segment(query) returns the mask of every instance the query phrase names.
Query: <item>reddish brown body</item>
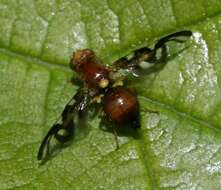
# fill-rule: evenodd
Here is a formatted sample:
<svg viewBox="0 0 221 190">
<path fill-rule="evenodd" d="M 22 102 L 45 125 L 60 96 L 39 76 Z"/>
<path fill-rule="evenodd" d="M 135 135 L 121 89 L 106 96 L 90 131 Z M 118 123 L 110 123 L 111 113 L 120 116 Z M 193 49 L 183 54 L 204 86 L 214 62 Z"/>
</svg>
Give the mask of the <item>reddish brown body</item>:
<svg viewBox="0 0 221 190">
<path fill-rule="evenodd" d="M 98 88 L 100 87 L 99 84 L 101 80 L 106 79 L 108 82 L 109 80 L 109 76 L 110 70 L 106 67 L 100 63 L 100 62 L 96 57 L 93 51 L 89 49 L 85 49 L 83 50 L 79 50 L 74 53 L 70 63 L 71 68 L 77 72 L 86 83 L 89 88 Z"/>
<path fill-rule="evenodd" d="M 103 99 L 103 108 L 107 118 L 111 121 L 119 124 L 127 122 L 133 126 L 131 127 L 138 128 L 140 127 L 139 118 L 139 105 L 136 94 L 132 92 L 128 89 L 124 87 L 116 87 L 108 90 Z"/>
</svg>

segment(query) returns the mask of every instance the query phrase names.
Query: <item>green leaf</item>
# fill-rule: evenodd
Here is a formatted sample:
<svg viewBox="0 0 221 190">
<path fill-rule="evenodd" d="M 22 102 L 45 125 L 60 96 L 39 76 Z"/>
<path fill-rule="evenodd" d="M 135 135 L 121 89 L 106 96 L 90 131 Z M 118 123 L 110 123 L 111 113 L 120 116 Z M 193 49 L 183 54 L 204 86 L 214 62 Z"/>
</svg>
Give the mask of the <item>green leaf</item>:
<svg viewBox="0 0 221 190">
<path fill-rule="evenodd" d="M 73 1 L 67 0 L 60 1 L 50 0 L 0 0 L 0 176 L 0 190 L 17 189 L 51 189 L 55 190 L 66 189 L 159 189 L 170 190 L 175 189 L 184 190 L 195 189 L 218 190 L 221 186 L 221 91 L 220 87 L 221 75 L 220 53 L 221 11 L 221 0 L 200 0 L 196 1 L 166 0 L 96 0 L 92 1 L 80 0 Z M 143 76 L 140 81 L 136 82 L 141 106 L 142 128 L 139 132 L 139 139 L 129 135 L 120 135 L 120 149 L 116 151 L 114 138 L 113 134 L 100 130 L 98 116 L 88 122 L 88 127 L 79 131 L 73 143 L 43 165 L 39 165 L 36 155 L 42 139 L 61 112 L 68 100 L 75 93 L 78 86 L 74 86 L 69 82 L 72 74 L 68 66 L 69 60 L 73 51 L 79 48 L 92 48 L 105 64 L 110 64 L 115 60 L 140 47 L 153 45 L 156 40 L 163 36 L 183 29 L 192 30 L 194 34 L 186 48 L 168 61 L 164 68 L 156 72 Z M 159 110 L 160 114 L 149 114 L 144 108 Z"/>
</svg>

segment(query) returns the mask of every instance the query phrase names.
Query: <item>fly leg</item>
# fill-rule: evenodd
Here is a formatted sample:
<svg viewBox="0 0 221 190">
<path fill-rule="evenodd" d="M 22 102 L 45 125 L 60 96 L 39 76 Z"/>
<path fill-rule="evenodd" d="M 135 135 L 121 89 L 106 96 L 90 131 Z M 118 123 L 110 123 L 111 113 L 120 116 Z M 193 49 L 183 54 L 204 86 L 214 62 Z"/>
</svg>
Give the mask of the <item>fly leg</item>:
<svg viewBox="0 0 221 190">
<path fill-rule="evenodd" d="M 114 126 L 111 128 L 113 129 L 113 133 L 115 138 L 116 145 L 116 149 L 119 149 L 119 144 L 118 135 L 116 129 L 116 127 Z"/>
</svg>

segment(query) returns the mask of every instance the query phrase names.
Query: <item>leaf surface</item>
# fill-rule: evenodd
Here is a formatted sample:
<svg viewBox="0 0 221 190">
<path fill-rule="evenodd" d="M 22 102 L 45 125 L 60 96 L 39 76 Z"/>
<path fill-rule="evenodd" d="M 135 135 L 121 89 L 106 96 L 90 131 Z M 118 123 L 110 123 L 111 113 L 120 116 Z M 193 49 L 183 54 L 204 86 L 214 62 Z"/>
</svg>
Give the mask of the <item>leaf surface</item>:
<svg viewBox="0 0 221 190">
<path fill-rule="evenodd" d="M 220 87 L 221 73 L 220 58 L 221 2 L 217 0 L 182 1 L 174 0 L 124 0 L 120 1 L 112 0 L 97 0 L 93 1 L 79 0 L 75 1 L 35 0 L 0 0 L 0 7 L 0 181 L 0 190 L 19 189 L 86 189 L 143 189 L 184 190 L 195 189 L 218 190 L 221 186 L 221 92 Z M 92 48 L 105 64 L 110 64 L 117 59 L 140 47 L 153 45 L 156 40 L 163 36 L 184 29 L 191 30 L 195 33 L 183 50 L 169 60 L 163 69 L 151 73 L 134 82 L 138 90 L 141 107 L 142 123 L 142 128 L 139 132 L 139 138 L 135 138 L 131 135 L 120 135 L 120 149 L 116 151 L 113 134 L 100 130 L 99 126 L 100 120 L 98 116 L 88 122 L 88 127 L 79 132 L 73 143 L 43 165 L 39 165 L 36 156 L 41 140 L 61 112 L 68 100 L 75 93 L 78 86 L 70 83 L 72 73 L 68 66 L 70 56 L 75 49 L 82 48 Z M 150 114 L 144 108 L 159 110 L 160 114 Z M 171 51 L 177 48 L 171 47 Z"/>
</svg>

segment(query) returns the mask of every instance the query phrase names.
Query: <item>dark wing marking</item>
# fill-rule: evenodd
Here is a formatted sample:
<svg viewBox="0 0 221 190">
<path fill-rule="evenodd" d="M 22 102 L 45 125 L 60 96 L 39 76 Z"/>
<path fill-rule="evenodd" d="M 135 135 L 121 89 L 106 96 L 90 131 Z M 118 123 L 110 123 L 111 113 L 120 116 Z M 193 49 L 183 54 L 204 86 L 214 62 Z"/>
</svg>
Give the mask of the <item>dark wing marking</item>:
<svg viewBox="0 0 221 190">
<path fill-rule="evenodd" d="M 40 146 L 37 157 L 38 160 L 43 160 L 51 153 L 50 150 L 51 142 L 52 138 L 55 138 L 60 144 L 64 144 L 68 142 L 73 138 L 74 130 L 76 126 L 74 122 L 74 120 L 75 116 L 82 117 L 82 116 L 90 102 L 90 97 L 88 92 L 84 89 L 79 89 L 76 95 L 74 95 L 65 107 L 61 115 L 61 122 L 60 124 L 57 120 L 55 123 L 48 132 L 44 139 L 43 140 Z"/>
<path fill-rule="evenodd" d="M 166 44 L 167 42 L 171 41 L 175 41 L 179 43 L 182 43 L 186 41 L 188 37 L 189 38 L 192 34 L 192 32 L 190 31 L 179 31 L 181 32 L 177 32 L 166 36 L 157 41 L 157 43 L 155 45 L 153 50 L 155 51 L 156 50 L 160 48 Z"/>
<path fill-rule="evenodd" d="M 184 30 L 186 31 L 181 31 L 174 33 L 173 33 L 162 38 L 157 41 L 153 49 L 146 47 L 141 48 L 134 51 L 134 56 L 128 59 L 127 56 L 121 58 L 113 63 L 113 64 L 116 69 L 116 70 L 121 69 L 126 69 L 130 71 L 132 73 L 137 69 L 139 69 L 139 65 L 144 61 L 144 62 L 155 63 L 161 62 L 161 61 L 166 59 L 167 56 L 166 43 L 170 41 L 174 41 L 180 43 L 182 43 L 186 41 L 192 34 L 192 32 L 190 31 L 188 31 Z M 157 56 L 157 52 L 160 48 L 161 52 L 159 57 Z"/>
</svg>

